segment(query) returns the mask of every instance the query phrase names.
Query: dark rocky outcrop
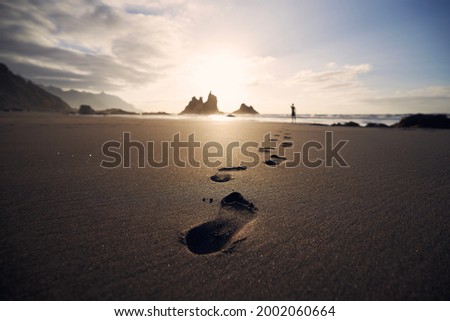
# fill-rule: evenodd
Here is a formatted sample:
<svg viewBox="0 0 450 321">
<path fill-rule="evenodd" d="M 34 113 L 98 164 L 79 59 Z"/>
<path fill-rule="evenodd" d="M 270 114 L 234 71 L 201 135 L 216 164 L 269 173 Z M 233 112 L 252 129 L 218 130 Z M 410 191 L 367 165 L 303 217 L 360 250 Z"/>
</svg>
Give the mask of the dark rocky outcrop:
<svg viewBox="0 0 450 321">
<path fill-rule="evenodd" d="M 402 118 L 399 123 L 394 124 L 393 127 L 408 128 L 410 127 L 423 128 L 450 129 L 450 120 L 447 115 L 441 114 L 417 114 L 408 116 Z"/>
<path fill-rule="evenodd" d="M 138 115 L 138 113 L 133 112 L 125 111 L 121 109 L 115 109 L 117 108 L 103 110 L 99 111 L 94 110 L 90 105 L 81 105 L 78 111 L 78 114 L 83 115 Z"/>
<path fill-rule="evenodd" d="M 127 111 L 120 109 L 116 108 L 112 108 L 110 109 L 102 110 L 101 113 L 109 115 L 138 115 L 138 113 L 134 112 Z"/>
<path fill-rule="evenodd" d="M 220 113 L 218 109 L 217 102 L 218 104 L 217 97 L 215 96 L 210 92 L 208 96 L 208 98 L 204 105 L 203 109 L 204 113 L 209 114 L 211 114 Z"/>
<path fill-rule="evenodd" d="M 208 96 L 207 102 L 203 102 L 203 100 L 201 96 L 199 100 L 195 97 L 193 97 L 189 103 L 185 108 L 180 114 L 201 114 L 205 115 L 212 114 L 217 114 L 222 113 L 218 110 L 217 103 L 217 97 L 215 96 L 210 92 Z"/>
<path fill-rule="evenodd" d="M 200 114 L 203 108 L 204 103 L 203 102 L 202 97 L 200 97 L 200 99 L 195 98 L 197 97 L 192 97 L 191 101 L 189 103 L 185 108 L 180 114 Z"/>
<path fill-rule="evenodd" d="M 82 115 L 92 115 L 96 114 L 96 111 L 89 105 L 81 105 L 79 109 L 78 113 Z"/>
<path fill-rule="evenodd" d="M 388 128 L 389 126 L 383 123 L 367 123 L 365 127 L 372 128 Z"/>
<path fill-rule="evenodd" d="M 37 111 L 54 112 L 67 113 L 71 111 L 70 106 L 60 98 L 46 91 L 32 82 L 12 73 L 6 65 L 0 63 L 0 110 L 11 111 Z"/>
<path fill-rule="evenodd" d="M 170 113 L 160 111 L 158 112 L 142 112 L 141 115 L 162 115 L 160 116 L 170 115 Z"/>
<path fill-rule="evenodd" d="M 352 121 L 348 122 L 342 123 L 334 123 L 330 126 L 334 126 L 351 127 L 359 127 L 361 126 L 357 123 Z"/>
<path fill-rule="evenodd" d="M 239 109 L 233 112 L 232 114 L 259 114 L 252 106 L 248 106 L 243 103 L 242 103 Z"/>
</svg>

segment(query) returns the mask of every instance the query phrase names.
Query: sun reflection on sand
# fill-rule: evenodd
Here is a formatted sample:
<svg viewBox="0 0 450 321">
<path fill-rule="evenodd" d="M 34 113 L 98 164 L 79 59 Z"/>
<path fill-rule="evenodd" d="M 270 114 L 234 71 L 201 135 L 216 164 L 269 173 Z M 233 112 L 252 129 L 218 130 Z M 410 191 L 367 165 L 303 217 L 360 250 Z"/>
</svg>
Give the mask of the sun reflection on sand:
<svg viewBox="0 0 450 321">
<path fill-rule="evenodd" d="M 208 119 L 216 121 L 230 121 L 234 119 L 234 117 L 230 117 L 226 115 L 221 115 L 216 114 L 212 115 L 207 115 Z"/>
</svg>

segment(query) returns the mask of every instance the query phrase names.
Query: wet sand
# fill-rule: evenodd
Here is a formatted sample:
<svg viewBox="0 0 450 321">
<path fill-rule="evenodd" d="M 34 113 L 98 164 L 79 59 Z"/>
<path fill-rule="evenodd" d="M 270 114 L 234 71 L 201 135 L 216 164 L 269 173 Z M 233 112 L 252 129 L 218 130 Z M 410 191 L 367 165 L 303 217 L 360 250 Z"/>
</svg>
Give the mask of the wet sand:
<svg viewBox="0 0 450 321">
<path fill-rule="evenodd" d="M 2 113 L 0 117 L 0 300 L 450 300 L 450 217 L 450 130 L 353 128 L 250 122 L 233 119 L 218 121 L 91 117 L 17 113 Z M 291 154 L 281 155 L 278 150 L 254 150 L 262 158 L 256 167 L 220 169 L 239 165 L 246 157 L 234 154 L 233 163 L 211 168 L 203 165 L 199 167 L 138 168 L 134 152 L 130 168 L 107 169 L 100 167 L 103 143 L 110 140 L 122 141 L 122 132 L 130 132 L 133 140 L 154 141 L 156 146 L 179 132 L 183 140 L 192 132 L 200 142 L 216 141 L 224 146 L 231 142 L 261 141 L 265 133 L 272 132 L 275 145 L 293 141 L 294 150 L 310 139 L 323 143 L 326 130 L 333 131 L 335 140 L 350 140 L 340 153 L 350 167 L 285 168 Z M 160 159 L 161 150 L 158 146 L 155 159 Z"/>
</svg>

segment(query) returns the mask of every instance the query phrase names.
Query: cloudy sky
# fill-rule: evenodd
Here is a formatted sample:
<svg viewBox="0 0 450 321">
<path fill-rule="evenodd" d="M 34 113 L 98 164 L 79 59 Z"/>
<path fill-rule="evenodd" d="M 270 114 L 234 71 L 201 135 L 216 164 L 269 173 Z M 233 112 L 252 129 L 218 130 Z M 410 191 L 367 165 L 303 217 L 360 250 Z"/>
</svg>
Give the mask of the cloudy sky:
<svg viewBox="0 0 450 321">
<path fill-rule="evenodd" d="M 264 113 L 288 113 L 290 104 L 295 102 L 299 113 L 373 113 L 450 112 L 450 1 L 361 0 L 275 0 L 271 1 L 241 0 L 218 1 L 148 0 L 68 0 L 8 0 L 0 2 L 0 62 L 6 63 L 13 71 L 38 83 L 64 88 L 116 94 L 143 110 L 180 112 L 193 96 L 207 96 L 210 90 L 218 96 L 220 110 L 233 111 L 243 102 Z"/>
</svg>

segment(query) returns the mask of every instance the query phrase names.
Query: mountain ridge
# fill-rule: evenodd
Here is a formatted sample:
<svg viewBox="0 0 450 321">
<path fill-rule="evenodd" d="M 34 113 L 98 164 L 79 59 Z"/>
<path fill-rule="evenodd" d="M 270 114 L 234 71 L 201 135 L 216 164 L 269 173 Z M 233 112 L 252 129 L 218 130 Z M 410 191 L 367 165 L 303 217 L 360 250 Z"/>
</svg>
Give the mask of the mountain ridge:
<svg viewBox="0 0 450 321">
<path fill-rule="evenodd" d="M 96 110 L 117 109 L 121 109 L 125 111 L 134 112 L 142 112 L 131 104 L 125 101 L 118 96 L 104 93 L 103 91 L 99 93 L 93 93 L 71 89 L 69 90 L 64 90 L 58 87 L 54 86 L 45 86 L 41 85 L 42 88 L 54 95 L 59 97 L 68 103 L 72 108 L 77 109 L 82 105 L 90 105 Z"/>
<path fill-rule="evenodd" d="M 27 79 L 19 75 L 15 74 L 4 64 L 0 62 L 0 109 L 7 111 L 36 111 L 59 112 L 70 112 L 71 110 L 70 106 L 60 98 L 50 93 L 43 89 L 38 85 Z"/>
</svg>

